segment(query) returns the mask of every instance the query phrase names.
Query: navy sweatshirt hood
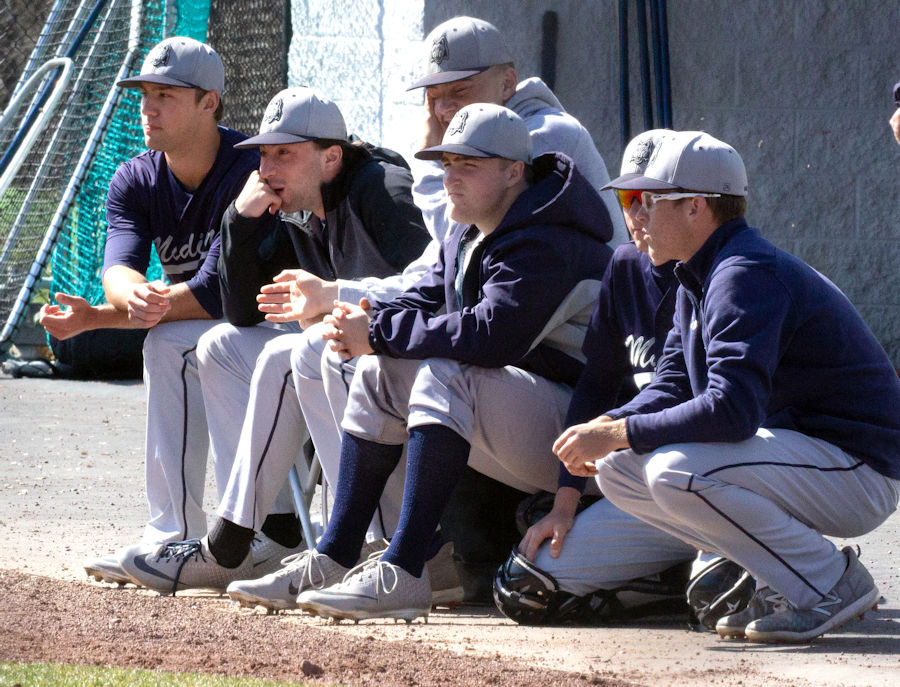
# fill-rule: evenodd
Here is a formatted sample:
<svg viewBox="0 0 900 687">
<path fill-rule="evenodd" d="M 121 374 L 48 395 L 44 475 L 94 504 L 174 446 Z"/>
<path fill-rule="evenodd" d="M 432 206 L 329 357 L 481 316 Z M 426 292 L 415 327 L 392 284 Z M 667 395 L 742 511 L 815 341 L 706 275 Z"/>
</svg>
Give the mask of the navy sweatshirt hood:
<svg viewBox="0 0 900 687">
<path fill-rule="evenodd" d="M 573 228 L 591 238 L 605 243 L 611 240 L 613 233 L 613 226 L 608 213 L 597 210 L 602 208 L 602 201 L 596 191 L 579 172 L 570 158 L 562 153 L 548 153 L 533 160 L 534 182 L 512 205 L 501 223 L 491 235 L 497 235 L 533 224 L 560 225 Z"/>
</svg>

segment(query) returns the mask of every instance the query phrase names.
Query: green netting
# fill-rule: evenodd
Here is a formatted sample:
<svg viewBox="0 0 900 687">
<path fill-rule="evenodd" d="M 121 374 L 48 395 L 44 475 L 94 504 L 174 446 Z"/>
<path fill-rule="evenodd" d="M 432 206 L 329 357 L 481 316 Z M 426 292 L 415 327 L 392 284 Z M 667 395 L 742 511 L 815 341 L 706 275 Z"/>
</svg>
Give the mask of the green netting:
<svg viewBox="0 0 900 687">
<path fill-rule="evenodd" d="M 67 88 L 57 114 L 39 138 L 11 188 L 0 197 L 0 322 L 14 323 L 23 301 L 16 299 L 24 285 L 30 289 L 45 261 L 52 294 L 59 291 L 82 296 L 94 305 L 104 299 L 100 276 L 106 232 L 105 199 L 109 182 L 118 166 L 144 149 L 139 110 L 140 93 L 129 89 L 122 93 L 86 171 L 59 226 L 49 259 L 40 248 L 106 99 L 127 56 L 132 6 L 142 4 L 140 45 L 130 67 L 136 74 L 148 50 L 165 36 L 185 35 L 209 42 L 222 54 L 227 76 L 223 125 L 253 132 L 271 95 L 286 85 L 290 0 L 146 0 L 141 4 L 131 0 L 0 0 L 0 43 L 10 47 L 0 55 L 0 106 L 6 107 L 13 93 L 42 62 L 64 51 L 93 8 L 107 18 L 102 28 L 92 27 L 74 58 L 77 76 Z M 26 103 L 19 116 L 0 125 L 0 155 L 10 149 L 30 105 Z M 151 279 L 163 277 L 161 267 L 154 253 L 147 276 Z M 11 330 L 7 324 L 0 336 L 0 347 L 6 342 Z M 250 27 L 245 20 L 248 14 L 256 19 Z"/>
<path fill-rule="evenodd" d="M 93 162 L 61 229 L 50 265 L 52 294 L 58 291 L 80 295 L 94 305 L 104 300 L 100 276 L 106 232 L 105 205 L 106 192 L 113 174 L 120 164 L 145 149 L 140 124 L 140 92 L 128 88 L 123 93 L 99 150 Z M 174 10 L 163 0 L 148 0 L 143 3 L 143 11 L 140 54 L 134 63 L 134 73 L 138 72 L 146 52 L 167 35 L 186 35 L 205 42 L 210 0 L 178 0 Z M 147 275 L 149 279 L 162 278 L 162 271 L 155 252 Z"/>
</svg>

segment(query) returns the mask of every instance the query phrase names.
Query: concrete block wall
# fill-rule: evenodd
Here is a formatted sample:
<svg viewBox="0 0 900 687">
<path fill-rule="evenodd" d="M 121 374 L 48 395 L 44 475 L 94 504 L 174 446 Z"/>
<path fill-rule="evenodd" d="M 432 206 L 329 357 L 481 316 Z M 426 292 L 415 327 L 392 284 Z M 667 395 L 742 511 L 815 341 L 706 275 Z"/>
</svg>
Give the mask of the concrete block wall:
<svg viewBox="0 0 900 687">
<path fill-rule="evenodd" d="M 900 149 L 886 124 L 892 112 L 891 88 L 900 78 L 900 53 L 897 49 L 900 3 L 880 0 L 668 0 L 668 10 L 673 116 L 676 129 L 702 129 L 732 144 L 744 157 L 751 185 L 748 219 L 779 246 L 801 257 L 836 283 L 851 299 L 888 352 L 896 367 L 900 367 Z M 542 15 L 551 9 L 559 15 L 556 92 L 563 104 L 588 127 L 614 176 L 623 150 L 619 120 L 618 2 L 611 0 L 425 0 L 424 32 L 453 15 L 468 14 L 489 20 L 505 32 L 521 78 L 539 74 Z M 641 114 L 634 2 L 629 2 L 632 135 L 646 128 Z"/>
<path fill-rule="evenodd" d="M 308 0 L 292 3 L 292 37 L 289 53 L 289 86 L 313 86 L 336 101 L 344 116 L 349 130 L 366 140 L 392 148 L 407 156 L 412 154 L 419 127 L 422 93 L 407 93 L 405 89 L 412 80 L 414 57 L 422 44 L 423 0 Z"/>
</svg>

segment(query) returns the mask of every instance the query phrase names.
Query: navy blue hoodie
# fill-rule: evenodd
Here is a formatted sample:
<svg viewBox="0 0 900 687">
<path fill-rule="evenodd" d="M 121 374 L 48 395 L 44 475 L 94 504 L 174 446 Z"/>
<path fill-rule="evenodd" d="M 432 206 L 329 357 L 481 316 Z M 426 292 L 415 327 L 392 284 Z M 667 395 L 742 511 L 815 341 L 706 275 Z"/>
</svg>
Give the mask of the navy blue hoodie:
<svg viewBox="0 0 900 687">
<path fill-rule="evenodd" d="M 484 367 L 516 366 L 555 381 L 574 385 L 584 362 L 580 349 L 601 276 L 612 252 L 606 243 L 612 236 L 612 225 L 602 200 L 563 154 L 550 154 L 534 160 L 535 183 L 520 194 L 497 227 L 474 249 L 458 296 L 455 285 L 461 242 L 477 237 L 477 227 L 459 225 L 444 239 L 438 260 L 416 285 L 391 301 L 375 304 L 368 339 L 375 353 L 408 359 L 447 358 Z"/>
<path fill-rule="evenodd" d="M 676 266 L 679 287 L 674 322 L 653 382 L 628 404 L 608 415 L 625 418 L 629 441 L 634 450 L 645 453 L 667 444 L 690 442 L 738 442 L 752 437 L 759 427 L 789 429 L 830 442 L 889 477 L 900 478 L 900 382 L 886 354 L 847 298 L 834 284 L 800 260 L 772 245 L 742 219 L 721 225 L 690 260 Z"/>
</svg>

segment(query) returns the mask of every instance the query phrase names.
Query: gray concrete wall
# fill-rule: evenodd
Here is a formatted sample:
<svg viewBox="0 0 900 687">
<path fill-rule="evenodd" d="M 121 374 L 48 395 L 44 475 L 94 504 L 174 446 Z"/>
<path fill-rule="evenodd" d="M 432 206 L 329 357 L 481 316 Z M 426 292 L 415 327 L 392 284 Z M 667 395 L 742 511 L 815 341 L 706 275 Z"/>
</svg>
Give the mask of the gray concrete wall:
<svg viewBox="0 0 900 687">
<path fill-rule="evenodd" d="M 383 144 L 409 156 L 419 134 L 422 97 L 420 93 L 407 93 L 405 89 L 412 80 L 414 61 L 422 42 L 423 0 L 307 0 L 300 2 L 292 2 L 292 39 L 289 51 L 288 82 L 290 86 L 306 85 L 317 88 L 337 102 L 345 118 L 349 130 L 369 141 Z"/>
<path fill-rule="evenodd" d="M 778 245 L 804 259 L 839 285 L 857 307 L 899 368 L 900 364 L 900 208 L 900 150 L 886 125 L 892 111 L 890 87 L 900 78 L 900 52 L 897 48 L 900 2 L 879 0 L 669 0 L 668 7 L 674 126 L 679 129 L 702 129 L 734 145 L 746 162 L 751 185 L 748 218 Z M 539 74 L 541 17 L 548 9 L 559 13 L 556 91 L 564 105 L 590 129 L 612 173 L 617 170 L 622 149 L 619 123 L 617 1 L 607 0 L 425 0 L 424 31 L 457 14 L 479 16 L 496 24 L 507 36 L 521 77 Z M 634 5 L 631 1 L 632 134 L 644 129 L 639 100 Z"/>
</svg>

